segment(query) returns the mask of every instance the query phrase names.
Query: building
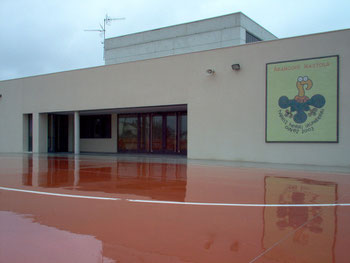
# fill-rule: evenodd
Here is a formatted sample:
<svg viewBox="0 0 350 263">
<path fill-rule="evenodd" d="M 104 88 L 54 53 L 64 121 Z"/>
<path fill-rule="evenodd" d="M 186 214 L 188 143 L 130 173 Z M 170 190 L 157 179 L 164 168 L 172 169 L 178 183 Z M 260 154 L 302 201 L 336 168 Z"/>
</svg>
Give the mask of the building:
<svg viewBox="0 0 350 263">
<path fill-rule="evenodd" d="M 107 65 L 127 62 L 169 56 L 183 54 L 244 44 L 253 42 L 277 39 L 276 37 L 242 13 L 239 12 L 223 16 L 163 28 L 107 39 L 105 40 L 104 53 L 105 64 Z"/>
<path fill-rule="evenodd" d="M 274 39 L 245 44 L 238 41 L 236 46 L 215 47 L 208 44 L 207 50 L 192 52 L 190 46 L 181 54 L 166 53 L 164 57 L 154 58 L 160 54 L 153 54 L 136 61 L 130 55 L 129 62 L 109 61 L 111 54 L 109 48 L 123 38 L 106 40 L 106 63 L 120 63 L 97 67 L 4 81 L 0 81 L 0 152 L 101 152 L 106 153 L 131 152 L 187 154 L 187 158 L 336 166 L 349 166 L 350 144 L 350 103 L 350 77 L 347 73 L 350 67 L 350 29 L 282 39 Z M 263 38 L 256 31 L 245 29 L 254 36 Z M 138 36 L 152 35 L 152 31 L 133 35 Z M 163 36 L 166 28 L 160 30 Z M 226 16 L 218 19 L 225 19 L 232 16 Z"/>
</svg>

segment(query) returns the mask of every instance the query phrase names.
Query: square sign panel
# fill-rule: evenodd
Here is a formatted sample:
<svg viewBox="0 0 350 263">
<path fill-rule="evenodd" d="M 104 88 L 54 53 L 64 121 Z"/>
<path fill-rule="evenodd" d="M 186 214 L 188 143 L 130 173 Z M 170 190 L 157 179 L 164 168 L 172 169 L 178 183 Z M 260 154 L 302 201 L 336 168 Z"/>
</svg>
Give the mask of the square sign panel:
<svg viewBox="0 0 350 263">
<path fill-rule="evenodd" d="M 266 142 L 329 142 L 334 143 L 338 142 L 338 82 L 339 76 L 338 72 L 339 62 L 339 56 L 330 56 L 318 58 L 304 59 L 292 61 L 269 63 L 266 66 Z"/>
</svg>

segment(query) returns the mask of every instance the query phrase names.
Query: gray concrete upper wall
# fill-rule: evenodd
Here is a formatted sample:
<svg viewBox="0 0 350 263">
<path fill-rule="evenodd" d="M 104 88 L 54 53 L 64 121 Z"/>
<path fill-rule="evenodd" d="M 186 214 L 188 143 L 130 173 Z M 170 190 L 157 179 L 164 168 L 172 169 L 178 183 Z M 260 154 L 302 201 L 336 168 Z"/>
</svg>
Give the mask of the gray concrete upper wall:
<svg viewBox="0 0 350 263">
<path fill-rule="evenodd" d="M 111 64 L 155 58 L 188 53 L 225 47 L 239 45 L 245 43 L 245 32 L 242 28 L 239 27 L 235 28 L 230 28 L 218 31 L 213 31 L 192 35 L 167 39 L 135 45 L 117 48 L 106 51 L 105 56 L 105 62 L 107 65 Z"/>
<path fill-rule="evenodd" d="M 105 64 L 110 65 L 124 62 L 141 60 L 167 56 L 194 52 L 238 45 L 246 43 L 246 30 L 263 40 L 271 40 L 277 38 L 242 13 L 236 13 L 228 15 L 164 28 L 137 33 L 105 40 Z"/>
<path fill-rule="evenodd" d="M 244 28 L 245 30 L 259 38 L 264 41 L 276 39 L 278 38 L 275 36 L 267 30 L 259 25 L 259 24 L 252 20 L 248 17 L 242 13 L 240 13 L 240 26 Z"/>
</svg>

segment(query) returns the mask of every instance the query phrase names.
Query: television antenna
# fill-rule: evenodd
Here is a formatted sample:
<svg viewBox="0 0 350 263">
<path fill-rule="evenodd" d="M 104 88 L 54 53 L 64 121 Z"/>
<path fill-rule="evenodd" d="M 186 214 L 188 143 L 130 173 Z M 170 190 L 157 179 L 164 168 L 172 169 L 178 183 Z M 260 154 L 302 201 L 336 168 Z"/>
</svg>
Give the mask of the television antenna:
<svg viewBox="0 0 350 263">
<path fill-rule="evenodd" d="M 98 32 L 100 32 L 100 36 L 103 37 L 103 41 L 101 41 L 101 44 L 103 44 L 105 48 L 106 31 L 106 25 L 110 25 L 112 21 L 121 20 L 125 20 L 125 18 L 112 18 L 108 16 L 108 14 L 105 15 L 103 26 L 100 22 L 100 29 L 87 29 L 83 31 Z"/>
</svg>

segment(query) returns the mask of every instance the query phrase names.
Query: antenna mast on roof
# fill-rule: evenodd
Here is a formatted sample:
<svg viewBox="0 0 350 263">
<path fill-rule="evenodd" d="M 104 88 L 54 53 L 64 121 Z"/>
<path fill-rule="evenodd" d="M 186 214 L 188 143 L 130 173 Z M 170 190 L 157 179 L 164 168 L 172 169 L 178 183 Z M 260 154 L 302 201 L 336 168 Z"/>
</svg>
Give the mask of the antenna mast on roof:
<svg viewBox="0 0 350 263">
<path fill-rule="evenodd" d="M 103 41 L 100 43 L 103 44 L 105 50 L 106 29 L 106 25 L 110 25 L 112 21 L 119 20 L 125 20 L 125 18 L 112 18 L 108 16 L 108 14 L 105 15 L 103 26 L 101 23 L 100 25 L 100 29 L 93 29 L 83 30 L 85 31 L 89 31 L 100 32 L 100 35 L 103 36 Z"/>
</svg>

